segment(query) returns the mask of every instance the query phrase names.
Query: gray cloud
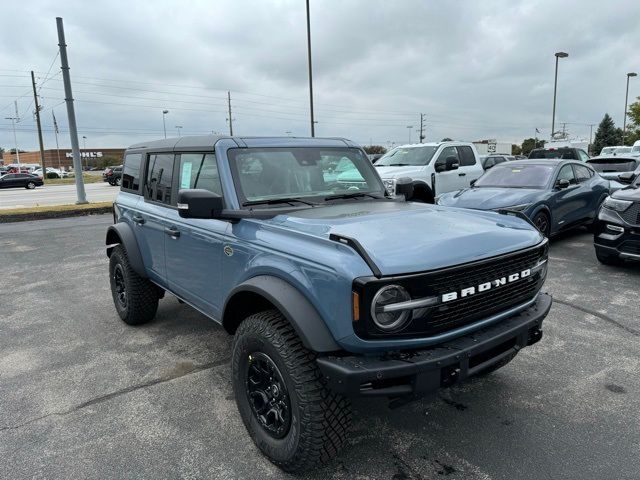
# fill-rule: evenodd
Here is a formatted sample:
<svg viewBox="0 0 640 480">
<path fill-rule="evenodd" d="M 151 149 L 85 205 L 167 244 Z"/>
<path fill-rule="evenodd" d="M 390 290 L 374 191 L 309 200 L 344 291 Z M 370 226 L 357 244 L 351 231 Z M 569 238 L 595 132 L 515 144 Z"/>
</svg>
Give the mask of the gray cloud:
<svg viewBox="0 0 640 480">
<path fill-rule="evenodd" d="M 560 65 L 557 122 L 570 122 L 569 132 L 585 137 L 589 132 L 588 123 L 598 123 L 606 111 L 621 125 L 626 72 L 640 69 L 640 30 L 636 26 L 640 13 L 639 2 L 553 1 L 424 2 L 350 1 L 311 0 L 315 96 L 319 135 L 345 136 L 364 143 L 408 142 L 410 124 L 414 141 L 420 112 L 427 114 L 427 140 L 438 140 L 446 136 L 462 139 L 496 138 L 515 142 L 532 135 L 536 127 L 548 135 L 551 121 L 554 51 L 565 50 L 571 54 Z M 20 148 L 33 149 L 38 145 L 30 105 L 28 70 L 35 69 L 41 84 L 57 49 L 55 16 L 64 17 L 80 135 L 87 135 L 89 147 L 125 146 L 140 140 L 162 136 L 162 108 L 168 108 L 167 133 L 175 135 L 175 125 L 182 125 L 184 134 L 226 130 L 226 90 L 232 90 L 236 133 L 264 135 L 308 135 L 308 112 L 305 13 L 303 1 L 136 2 L 28 1 L 2 3 L 3 28 L 0 32 L 0 104 L 2 119 L 12 113 L 12 99 L 27 92 L 18 102 L 23 117 L 19 134 Z M 61 128 L 67 130 L 58 59 L 41 91 L 46 147 L 54 145 L 50 107 L 54 106 Z M 14 140 L 7 120 L 0 120 L 0 146 L 11 149 Z M 632 81 L 630 97 L 640 96 L 640 83 Z M 61 145 L 69 145 L 68 133 L 60 134 Z"/>
</svg>

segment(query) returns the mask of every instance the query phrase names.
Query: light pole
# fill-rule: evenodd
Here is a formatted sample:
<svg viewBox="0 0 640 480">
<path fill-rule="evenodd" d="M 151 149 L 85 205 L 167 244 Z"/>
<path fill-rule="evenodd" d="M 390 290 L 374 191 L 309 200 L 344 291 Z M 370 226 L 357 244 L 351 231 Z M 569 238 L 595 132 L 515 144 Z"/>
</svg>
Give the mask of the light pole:
<svg viewBox="0 0 640 480">
<path fill-rule="evenodd" d="M 21 173 L 20 159 L 16 133 L 15 122 L 19 119 L 16 117 L 4 117 L 6 118 L 4 119 L 11 120 L 12 124 L 14 140 L 15 148 L 15 153 L 17 161 L 18 167 L 18 173 Z"/>
<path fill-rule="evenodd" d="M 629 81 L 630 77 L 636 77 L 638 73 L 632 72 L 628 73 L 627 74 L 626 90 L 625 101 L 625 107 L 623 121 L 622 144 L 623 145 L 625 145 L 626 121 L 627 117 L 628 95 L 629 85 Z"/>
<path fill-rule="evenodd" d="M 307 36 L 308 62 L 309 89 L 310 107 L 311 136 L 311 137 L 315 137 L 315 127 L 314 116 L 313 95 L 312 72 L 311 44 L 310 23 L 310 19 L 309 0 L 306 0 L 306 14 Z"/>
<path fill-rule="evenodd" d="M 558 66 L 558 62 L 559 58 L 565 58 L 569 56 L 567 52 L 556 52 L 555 55 L 556 58 L 555 67 L 554 94 L 553 99 L 552 127 L 551 132 L 551 138 L 555 133 L 555 120 L 556 102 L 557 86 Z"/>
<path fill-rule="evenodd" d="M 86 150 L 86 141 L 87 137 L 83 135 L 82 137 L 83 139 L 83 146 L 85 162 L 85 166 L 88 170 L 88 156 Z M 81 159 L 82 157 L 84 155 L 81 155 Z"/>
<path fill-rule="evenodd" d="M 178 133 L 178 137 L 181 137 L 181 133 L 180 132 L 183 127 L 180 125 L 176 125 L 175 128 L 176 128 Z"/>
<path fill-rule="evenodd" d="M 407 129 L 409 129 L 409 145 L 411 142 L 411 132 L 412 134 L 411 130 L 413 127 L 411 124 L 410 126 L 406 126 Z"/>
<path fill-rule="evenodd" d="M 166 140 L 166 128 L 165 115 L 169 113 L 169 111 L 168 110 L 164 110 L 162 111 L 163 117 L 163 123 L 164 137 Z"/>
</svg>

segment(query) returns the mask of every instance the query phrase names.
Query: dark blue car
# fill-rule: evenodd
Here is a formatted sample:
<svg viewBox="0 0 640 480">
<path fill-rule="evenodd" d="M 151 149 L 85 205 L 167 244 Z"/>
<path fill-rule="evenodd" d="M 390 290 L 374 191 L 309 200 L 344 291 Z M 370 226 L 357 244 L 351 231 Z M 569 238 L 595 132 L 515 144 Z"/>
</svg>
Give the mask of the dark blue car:
<svg viewBox="0 0 640 480">
<path fill-rule="evenodd" d="M 472 187 L 442 195 L 437 203 L 441 205 L 482 210 L 499 210 L 506 209 L 524 213 L 548 237 L 561 231 L 583 225 L 591 225 L 595 219 L 600 206 L 609 193 L 609 182 L 601 177 L 593 168 L 578 161 L 541 159 L 517 161 L 500 164 L 487 171 Z"/>
</svg>

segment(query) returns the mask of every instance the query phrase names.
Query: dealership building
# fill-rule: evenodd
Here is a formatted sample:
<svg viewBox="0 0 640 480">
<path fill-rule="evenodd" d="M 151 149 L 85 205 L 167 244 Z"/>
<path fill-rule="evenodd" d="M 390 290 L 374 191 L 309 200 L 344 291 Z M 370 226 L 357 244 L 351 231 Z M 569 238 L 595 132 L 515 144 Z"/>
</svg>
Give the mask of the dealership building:
<svg viewBox="0 0 640 480">
<path fill-rule="evenodd" d="M 120 149 L 106 148 L 104 149 L 81 149 L 80 152 L 83 166 L 92 167 L 107 165 L 118 165 L 122 163 L 123 156 L 125 149 Z M 69 149 L 49 149 L 44 151 L 44 159 L 46 167 L 61 168 L 68 170 L 73 167 L 72 151 Z M 40 151 L 33 151 L 29 152 L 20 152 L 19 156 L 21 164 L 40 164 Z M 5 151 L 2 156 L 2 164 L 7 165 L 17 163 L 16 154 Z"/>
</svg>

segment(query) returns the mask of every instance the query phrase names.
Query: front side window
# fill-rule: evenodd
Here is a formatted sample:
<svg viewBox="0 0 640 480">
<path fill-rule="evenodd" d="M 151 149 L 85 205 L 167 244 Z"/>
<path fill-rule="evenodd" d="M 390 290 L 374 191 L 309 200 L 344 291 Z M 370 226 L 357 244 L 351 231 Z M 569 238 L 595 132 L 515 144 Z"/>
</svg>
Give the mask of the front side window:
<svg viewBox="0 0 640 480">
<path fill-rule="evenodd" d="M 460 162 L 460 161 L 457 148 L 452 146 L 449 146 L 444 148 L 438 157 L 436 163 L 445 163 L 446 159 L 450 157 L 454 157 L 455 158 Z"/>
<path fill-rule="evenodd" d="M 398 147 L 393 149 L 378 160 L 375 164 L 376 167 L 383 166 L 423 166 L 428 165 L 437 150 L 436 146 L 425 145 L 421 147 Z"/>
<path fill-rule="evenodd" d="M 359 149 L 345 148 L 328 149 L 310 147 L 306 148 L 267 148 L 229 149 L 228 156 L 237 193 L 241 203 L 268 202 L 277 202 L 283 199 L 298 199 L 305 198 L 310 202 L 319 202 L 328 201 L 327 197 L 338 195 L 369 194 L 382 197 L 385 191 L 368 158 Z"/>
<path fill-rule="evenodd" d="M 125 156 L 123 169 L 121 169 L 122 173 L 122 180 L 121 189 L 137 193 L 139 192 L 140 180 L 140 168 L 142 155 L 139 153 L 136 154 L 130 153 Z M 116 174 L 120 169 L 115 167 L 110 167 Z"/>
<path fill-rule="evenodd" d="M 222 189 L 215 156 L 213 153 L 182 153 L 179 158 L 179 180 L 178 189 L 204 189 L 222 196 Z"/>
<path fill-rule="evenodd" d="M 571 165 L 566 165 L 561 168 L 561 169 L 559 173 L 558 172 L 557 180 L 568 180 L 571 185 L 575 185 L 577 182 Z"/>
<path fill-rule="evenodd" d="M 173 174 L 174 158 L 174 154 L 149 154 L 148 161 L 147 174 L 145 184 L 145 196 L 150 200 L 166 204 L 171 204 L 172 180 Z"/>
<path fill-rule="evenodd" d="M 467 146 L 459 146 L 455 148 L 457 149 L 460 161 L 460 166 L 471 166 L 476 164 L 476 160 L 475 156 L 471 147 Z M 501 162 L 496 160 L 496 164 Z"/>
</svg>

